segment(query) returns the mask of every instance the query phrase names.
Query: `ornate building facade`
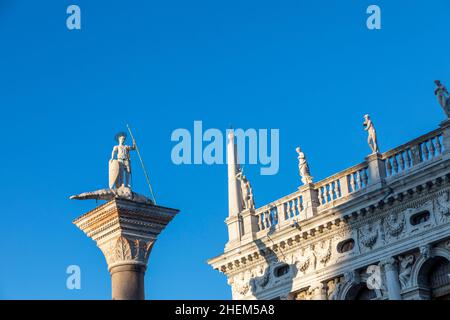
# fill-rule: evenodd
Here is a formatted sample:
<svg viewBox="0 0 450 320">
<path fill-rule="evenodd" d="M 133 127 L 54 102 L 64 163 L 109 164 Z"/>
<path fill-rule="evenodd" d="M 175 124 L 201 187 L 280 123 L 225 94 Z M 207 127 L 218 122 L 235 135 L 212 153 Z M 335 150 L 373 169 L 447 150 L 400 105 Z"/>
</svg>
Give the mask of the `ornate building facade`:
<svg viewBox="0 0 450 320">
<path fill-rule="evenodd" d="M 255 209 L 251 187 L 238 166 L 234 135 L 230 133 L 227 150 L 228 162 L 229 215 L 226 221 L 229 237 L 223 254 L 207 261 L 213 268 L 225 274 L 231 287 L 233 299 L 345 300 L 390 299 L 450 299 L 450 119 L 440 123 L 439 128 L 387 152 L 378 153 L 374 128 L 369 134 L 369 143 L 373 151 L 363 162 L 318 182 L 313 182 L 304 154 L 298 149 L 300 174 L 304 183 L 297 191 L 273 202 Z"/>
</svg>

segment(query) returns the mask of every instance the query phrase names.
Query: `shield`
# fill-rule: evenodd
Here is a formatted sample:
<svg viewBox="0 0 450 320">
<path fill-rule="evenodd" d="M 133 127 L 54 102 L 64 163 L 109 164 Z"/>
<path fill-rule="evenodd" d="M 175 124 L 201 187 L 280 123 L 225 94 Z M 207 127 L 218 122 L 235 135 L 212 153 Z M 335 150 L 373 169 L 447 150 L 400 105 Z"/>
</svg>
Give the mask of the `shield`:
<svg viewBox="0 0 450 320">
<path fill-rule="evenodd" d="M 119 184 L 119 181 L 120 165 L 118 161 L 119 160 L 112 160 L 110 161 L 109 162 L 109 188 L 111 189 Z"/>
</svg>

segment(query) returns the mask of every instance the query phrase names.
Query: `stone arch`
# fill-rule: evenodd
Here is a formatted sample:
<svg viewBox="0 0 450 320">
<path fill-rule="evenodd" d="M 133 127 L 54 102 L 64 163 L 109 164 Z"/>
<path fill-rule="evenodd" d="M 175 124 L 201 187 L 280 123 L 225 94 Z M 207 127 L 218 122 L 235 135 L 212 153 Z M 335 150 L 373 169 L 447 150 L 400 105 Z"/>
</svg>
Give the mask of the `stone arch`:
<svg viewBox="0 0 450 320">
<path fill-rule="evenodd" d="M 337 300 L 346 300 L 347 296 L 352 295 L 352 288 L 360 284 L 354 281 L 348 281 L 346 282 L 345 282 L 337 298 Z"/>
<path fill-rule="evenodd" d="M 362 283 L 352 285 L 345 293 L 345 296 L 343 293 L 343 300 L 370 300 L 375 299 L 380 297 L 380 290 L 372 290 L 368 288 L 365 282 L 360 282 Z"/>
<path fill-rule="evenodd" d="M 374 292 L 370 295 L 370 299 L 381 298 L 382 296 L 382 290 L 372 290 L 368 289 L 366 281 L 367 281 L 368 276 L 364 273 L 358 281 L 350 281 L 346 283 L 343 287 L 339 296 L 339 300 L 357 300 L 366 297 L 369 292 Z"/>
<path fill-rule="evenodd" d="M 420 279 L 421 272 L 426 272 L 430 268 L 435 260 L 435 258 L 433 262 L 433 258 L 440 257 L 444 258 L 450 261 L 450 252 L 443 248 L 432 248 L 428 257 L 422 256 L 417 260 L 412 269 L 411 274 L 411 287 L 418 287 L 421 283 L 421 277 Z"/>
<path fill-rule="evenodd" d="M 345 284 L 340 293 L 338 296 L 337 300 L 346 300 L 346 298 L 348 294 L 348 293 L 351 289 L 353 286 L 352 284 L 348 285 L 350 284 Z"/>
</svg>

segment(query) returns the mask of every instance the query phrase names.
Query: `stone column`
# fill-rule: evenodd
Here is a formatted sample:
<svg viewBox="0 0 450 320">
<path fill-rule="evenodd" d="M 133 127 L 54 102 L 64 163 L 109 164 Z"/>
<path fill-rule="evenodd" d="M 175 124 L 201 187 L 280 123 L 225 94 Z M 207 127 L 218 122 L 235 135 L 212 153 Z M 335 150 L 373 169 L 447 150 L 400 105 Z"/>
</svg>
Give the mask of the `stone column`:
<svg viewBox="0 0 450 320">
<path fill-rule="evenodd" d="M 144 279 L 146 267 L 141 265 L 127 264 L 111 267 L 110 269 L 112 292 L 112 300 L 145 300 L 144 285 Z"/>
<path fill-rule="evenodd" d="M 398 273 L 398 268 L 397 261 L 392 257 L 380 262 L 384 269 L 389 300 L 402 300 L 401 293 L 399 278 Z"/>
<path fill-rule="evenodd" d="M 384 184 L 386 176 L 386 171 L 385 164 L 382 158 L 381 154 L 377 153 L 376 154 L 372 154 L 366 157 L 366 161 L 368 165 L 369 181 L 368 189 L 374 189 L 382 187 Z"/>
<path fill-rule="evenodd" d="M 144 277 L 150 253 L 157 237 L 178 212 L 179 210 L 121 199 L 115 199 L 100 206 L 76 219 L 73 223 L 89 237 L 95 241 L 105 257 L 111 277 L 112 299 L 117 300 L 141 300 L 145 299 L 144 290 Z"/>
</svg>

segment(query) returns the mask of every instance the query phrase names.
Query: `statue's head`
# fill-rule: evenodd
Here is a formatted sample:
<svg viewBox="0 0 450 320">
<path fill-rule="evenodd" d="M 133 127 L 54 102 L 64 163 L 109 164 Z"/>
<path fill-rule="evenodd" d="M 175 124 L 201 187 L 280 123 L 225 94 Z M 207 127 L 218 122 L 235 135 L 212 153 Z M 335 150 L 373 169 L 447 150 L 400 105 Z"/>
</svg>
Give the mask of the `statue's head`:
<svg viewBox="0 0 450 320">
<path fill-rule="evenodd" d="M 296 149 L 295 149 L 298 154 L 302 152 L 301 151 L 300 147 L 296 147 Z"/>
<path fill-rule="evenodd" d="M 442 85 L 441 84 L 440 80 L 435 80 L 434 83 L 438 86 Z"/>
<path fill-rule="evenodd" d="M 125 141 L 127 136 L 125 132 L 120 132 L 116 134 L 115 139 L 119 144 L 123 144 Z"/>
</svg>

